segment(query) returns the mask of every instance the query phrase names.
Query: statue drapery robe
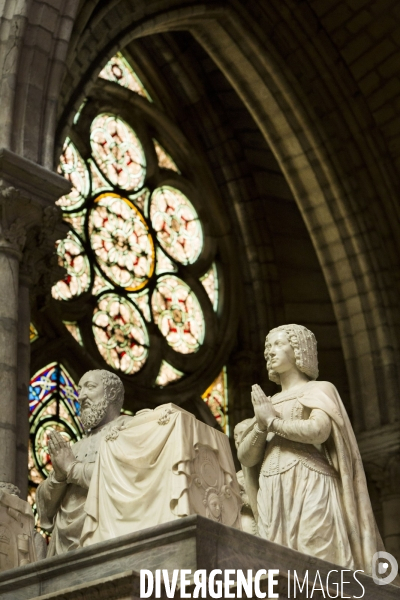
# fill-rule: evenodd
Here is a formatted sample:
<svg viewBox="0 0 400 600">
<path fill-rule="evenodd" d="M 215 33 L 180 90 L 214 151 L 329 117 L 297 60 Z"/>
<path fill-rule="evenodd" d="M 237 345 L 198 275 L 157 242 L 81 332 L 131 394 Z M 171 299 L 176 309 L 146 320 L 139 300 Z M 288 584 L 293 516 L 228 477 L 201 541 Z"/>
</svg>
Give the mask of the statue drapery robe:
<svg viewBox="0 0 400 600">
<path fill-rule="evenodd" d="M 84 508 L 96 460 L 101 442 L 112 428 L 119 428 L 132 417 L 121 416 L 103 427 L 98 431 L 90 434 L 74 444 L 72 448 L 76 461 L 70 469 L 66 481 L 58 482 L 55 477 L 54 470 L 50 473 L 49 477 L 39 485 L 36 494 L 36 500 L 41 527 L 52 534 L 47 555 L 48 557 L 60 554 L 78 548 L 83 526 L 86 516 Z"/>
<path fill-rule="evenodd" d="M 271 540 L 340 565 L 346 568 L 361 569 L 370 574 L 373 554 L 383 548 L 371 506 L 362 462 L 355 437 L 344 406 L 335 387 L 328 382 L 310 381 L 296 390 L 278 393 L 271 399 L 279 418 L 270 419 L 269 435 L 257 433 L 254 420 L 244 434 L 238 450 L 239 459 L 242 463 L 249 499 L 258 522 L 258 526 L 261 536 Z"/>
<path fill-rule="evenodd" d="M 133 417 L 127 426 L 123 428 L 101 444 L 85 507 L 87 516 L 81 538 L 81 545 L 85 546 L 120 536 L 193 514 L 207 516 L 226 525 L 241 528 L 240 517 L 241 498 L 228 437 L 198 420 L 192 415 L 172 403 Z M 217 513 L 209 504 L 212 499 L 218 506 Z"/>
</svg>

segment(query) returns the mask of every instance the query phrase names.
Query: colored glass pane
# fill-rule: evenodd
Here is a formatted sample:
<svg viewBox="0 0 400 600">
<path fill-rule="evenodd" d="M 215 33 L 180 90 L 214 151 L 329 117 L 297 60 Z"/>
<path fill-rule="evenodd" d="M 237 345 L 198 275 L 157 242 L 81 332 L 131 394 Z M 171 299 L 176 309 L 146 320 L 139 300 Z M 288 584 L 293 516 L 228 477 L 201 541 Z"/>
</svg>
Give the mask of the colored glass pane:
<svg viewBox="0 0 400 600">
<path fill-rule="evenodd" d="M 64 367 L 55 363 L 51 363 L 44 368 L 38 371 L 32 378 L 30 382 L 29 393 L 29 405 L 30 413 L 35 414 L 42 406 L 47 406 L 55 394 L 58 400 L 60 400 L 67 404 L 73 414 L 79 415 L 78 391 L 73 380 Z"/>
<path fill-rule="evenodd" d="M 92 122 L 90 134 L 90 141 L 93 155 L 97 164 L 106 178 L 114 185 L 125 190 L 137 190 L 142 187 L 146 174 L 146 161 L 143 149 L 138 137 L 130 126 L 124 120 L 110 113 L 104 113 L 97 116 Z"/>
<path fill-rule="evenodd" d="M 28 500 L 33 508 L 37 529 L 47 538 L 47 533 L 40 529 L 36 507 L 35 495 L 37 486 L 46 478 L 52 468 L 48 448 L 49 434 L 51 430 L 58 430 L 68 441 L 75 442 L 83 436 L 83 430 L 79 418 L 78 392 L 75 383 L 63 365 L 54 362 L 41 369 L 32 377 L 29 388 L 30 434 L 28 461 L 29 475 Z"/>
<path fill-rule="evenodd" d="M 78 111 L 77 112 L 74 117 L 73 122 L 75 124 L 77 124 L 81 115 L 82 112 L 88 100 L 89 99 L 85 98 L 79 107 Z"/>
<path fill-rule="evenodd" d="M 203 399 L 207 405 L 223 431 L 229 436 L 228 405 L 228 394 L 226 370 L 225 366 L 222 371 L 202 396 Z"/>
<path fill-rule="evenodd" d="M 166 361 L 163 360 L 161 364 L 160 370 L 156 379 L 156 385 L 160 387 L 164 387 L 169 384 L 180 379 L 184 376 L 184 373 L 176 369 Z"/>
<path fill-rule="evenodd" d="M 153 227 L 157 234 L 157 238 L 165 251 L 173 258 L 183 264 L 190 264 L 195 262 L 199 256 L 202 249 L 203 242 L 202 229 L 198 216 L 193 206 L 187 197 L 177 189 L 167 186 L 163 186 L 155 190 L 152 195 L 150 207 L 150 215 Z"/>
<path fill-rule="evenodd" d="M 149 289 L 145 289 L 137 293 L 128 294 L 128 296 L 135 304 L 140 310 L 147 322 L 151 322 L 151 316 L 149 300 Z"/>
<path fill-rule="evenodd" d="M 158 165 L 162 168 L 168 169 L 180 173 L 180 171 L 171 157 L 164 149 L 157 140 L 153 139 L 153 141 L 158 161 Z"/>
<path fill-rule="evenodd" d="M 176 351 L 185 354 L 196 352 L 204 340 L 205 324 L 200 305 L 195 295 L 188 285 L 176 276 L 163 275 L 159 278 L 151 300 L 153 317 L 161 332 L 171 347 Z"/>
<path fill-rule="evenodd" d="M 177 271 L 177 267 L 165 254 L 160 248 L 157 248 L 156 259 L 157 257 L 156 264 L 156 274 L 159 275 L 165 273 L 172 273 Z"/>
<path fill-rule="evenodd" d="M 200 278 L 200 280 L 204 287 L 209 297 L 213 307 L 214 311 L 216 311 L 218 306 L 218 281 L 217 270 L 214 262 L 210 268 L 204 276 Z"/>
<path fill-rule="evenodd" d="M 141 81 L 128 62 L 119 51 L 115 56 L 111 58 L 99 74 L 99 77 L 107 80 L 112 81 L 137 93 L 151 101 L 151 97 L 146 90 Z"/>
<path fill-rule="evenodd" d="M 110 188 L 110 184 L 105 180 L 100 171 L 97 167 L 93 160 L 89 159 L 88 163 L 89 163 L 90 172 L 91 178 L 91 194 L 94 195 L 104 191 Z"/>
<path fill-rule="evenodd" d="M 154 248 L 152 238 L 145 222 L 140 213 L 131 202 L 115 194 L 104 194 L 97 199 L 96 203 L 89 216 L 89 231 L 91 246 L 96 256 L 99 265 L 104 272 L 115 285 L 123 287 L 130 291 L 141 289 L 147 282 L 154 270 Z"/>
<path fill-rule="evenodd" d="M 66 238 L 58 242 L 57 249 L 60 264 L 66 268 L 67 276 L 52 287 L 52 296 L 58 300 L 68 300 L 79 295 L 88 290 L 90 283 L 90 267 L 88 258 L 80 241 L 71 231 Z"/>
<path fill-rule="evenodd" d="M 111 284 L 105 279 L 96 266 L 94 268 L 94 281 L 92 289 L 92 294 L 94 295 L 98 295 L 102 292 L 108 290 L 113 290 L 113 285 Z"/>
<path fill-rule="evenodd" d="M 149 191 L 146 187 L 145 189 L 140 191 L 140 192 L 135 194 L 129 195 L 129 199 L 133 201 L 133 202 L 147 218 L 148 216 L 148 208 L 150 193 Z"/>
<path fill-rule="evenodd" d="M 82 205 L 89 190 L 89 177 L 87 169 L 81 155 L 75 146 L 68 137 L 64 144 L 62 153 L 60 159 L 60 163 L 57 171 L 64 176 L 72 185 L 72 189 L 70 193 L 60 198 L 56 203 L 65 211 L 74 210 Z"/>
<path fill-rule="evenodd" d="M 82 346 L 84 345 L 83 342 L 79 326 L 76 322 L 73 322 L 63 321 L 64 324 L 67 329 L 79 344 Z"/>
<path fill-rule="evenodd" d="M 128 409 L 122 408 L 121 411 L 121 415 L 132 416 L 134 416 L 134 413 Z"/>
<path fill-rule="evenodd" d="M 31 343 L 35 341 L 39 338 L 39 335 L 37 330 L 32 322 L 30 324 L 30 341 Z"/>
<path fill-rule="evenodd" d="M 83 240 L 85 237 L 85 230 L 84 230 L 86 210 L 76 213 L 65 213 L 63 216 L 63 220 L 69 224 L 76 234 L 77 233 Z"/>
<path fill-rule="evenodd" d="M 93 315 L 93 333 L 100 353 L 104 359 L 110 366 L 127 374 L 133 374 L 140 370 L 146 361 L 148 354 L 149 341 L 145 324 L 139 312 L 130 301 L 115 294 L 107 294 L 100 297 Z"/>
</svg>

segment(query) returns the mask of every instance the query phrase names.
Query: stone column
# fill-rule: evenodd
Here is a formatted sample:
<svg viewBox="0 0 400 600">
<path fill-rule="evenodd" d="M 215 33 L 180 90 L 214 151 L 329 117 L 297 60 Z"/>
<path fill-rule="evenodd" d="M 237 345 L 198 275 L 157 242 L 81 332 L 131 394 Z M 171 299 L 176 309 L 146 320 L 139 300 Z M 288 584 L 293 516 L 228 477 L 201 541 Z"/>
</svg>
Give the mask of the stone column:
<svg viewBox="0 0 400 600">
<path fill-rule="evenodd" d="M 30 354 L 29 335 L 30 314 L 29 305 L 29 288 L 45 290 L 53 280 L 53 268 L 57 261 L 55 254 L 55 240 L 65 236 L 65 229 L 61 224 L 61 213 L 54 203 L 60 196 L 70 192 L 70 183 L 62 177 L 3 148 L 0 152 L 0 380 L 1 384 L 0 401 L 0 487 L 13 494 L 18 493 L 16 482 L 20 483 L 25 500 L 27 487 L 27 451 L 29 419 L 28 410 L 28 395 Z"/>
<path fill-rule="evenodd" d="M 18 297 L 19 261 L 21 257 L 21 244 L 24 234 L 19 223 L 15 223 L 9 228 L 2 226 L 0 236 L 0 379 L 1 383 L 0 404 L 0 446 L 2 450 L 0 462 L 0 487 L 6 487 L 10 492 L 15 492 L 16 445 L 16 422 L 17 412 L 16 408 L 17 374 L 17 344 L 18 322 Z M 16 231 L 19 230 L 19 238 Z"/>
<path fill-rule="evenodd" d="M 29 331 L 30 323 L 30 280 L 27 274 L 21 269 L 19 281 L 18 324 L 18 336 L 17 359 L 18 368 L 17 379 L 17 405 L 16 410 L 17 414 L 16 433 L 16 484 L 20 491 L 20 497 L 26 500 L 28 489 L 28 454 L 29 432 L 29 419 L 28 392 L 30 380 L 30 335 Z"/>
</svg>

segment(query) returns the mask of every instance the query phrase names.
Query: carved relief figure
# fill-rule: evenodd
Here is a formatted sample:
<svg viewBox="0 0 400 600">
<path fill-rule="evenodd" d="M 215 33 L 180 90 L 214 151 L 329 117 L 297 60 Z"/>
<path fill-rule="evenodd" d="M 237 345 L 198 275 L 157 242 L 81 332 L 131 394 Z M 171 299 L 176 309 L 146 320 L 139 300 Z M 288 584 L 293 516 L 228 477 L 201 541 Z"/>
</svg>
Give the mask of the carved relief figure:
<svg viewBox="0 0 400 600">
<path fill-rule="evenodd" d="M 212 488 L 208 488 L 205 495 L 204 504 L 206 508 L 206 517 L 213 520 L 218 522 L 222 522 L 222 504 L 218 493 L 216 489 Z"/>
<path fill-rule="evenodd" d="M 94 370 L 86 373 L 79 382 L 79 401 L 81 405 L 81 420 L 87 436 L 72 446 L 66 442 L 60 433 L 53 431 L 50 436 L 49 449 L 53 470 L 47 479 L 39 485 L 36 497 L 41 526 L 52 533 L 47 556 L 58 555 L 78 547 L 86 514 L 84 508 L 86 498 L 101 440 L 108 435 L 116 436 L 119 429 L 129 417 L 120 416 L 124 395 L 123 383 L 118 376 L 105 370 Z"/>
<path fill-rule="evenodd" d="M 233 472 L 229 473 L 225 470 L 221 469 L 220 458 L 217 453 L 210 448 L 201 444 L 197 444 L 196 449 L 196 458 L 190 462 L 190 467 L 192 483 L 189 489 L 189 497 L 192 508 L 192 512 L 199 514 L 228 526 L 240 527 L 240 512 L 241 500 L 238 489 L 235 485 L 232 478 Z"/>
<path fill-rule="evenodd" d="M 272 397 L 267 397 L 258 385 L 252 387 L 252 400 L 255 416 L 239 444 L 238 457 L 244 468 L 246 485 L 261 537 L 348 568 L 371 572 L 372 555 L 383 548 L 371 507 L 362 463 L 354 434 L 344 406 L 335 387 L 330 382 L 318 381 L 317 344 L 313 333 L 301 325 L 285 325 L 272 330 L 266 338 L 265 353 L 269 378 L 281 386 L 281 391 Z"/>
</svg>

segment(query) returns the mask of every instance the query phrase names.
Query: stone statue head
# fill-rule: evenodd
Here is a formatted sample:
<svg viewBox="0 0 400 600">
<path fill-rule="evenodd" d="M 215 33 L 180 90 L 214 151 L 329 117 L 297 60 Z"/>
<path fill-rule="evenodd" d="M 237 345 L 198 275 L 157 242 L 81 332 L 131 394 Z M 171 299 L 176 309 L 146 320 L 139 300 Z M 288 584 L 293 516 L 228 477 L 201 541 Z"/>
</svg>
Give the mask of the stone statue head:
<svg viewBox="0 0 400 600">
<path fill-rule="evenodd" d="M 106 370 L 92 370 L 84 374 L 79 383 L 79 401 L 81 405 L 81 420 L 85 430 L 91 430 L 96 427 L 105 419 L 106 415 L 111 416 L 110 420 L 118 416 L 122 407 L 124 399 L 124 387 L 120 378 L 113 373 Z"/>
<path fill-rule="evenodd" d="M 250 423 L 254 420 L 249 418 L 242 421 L 237 424 L 234 429 L 234 440 L 236 449 L 238 449 L 240 443 L 242 439 L 243 435 L 246 430 L 250 425 Z"/>
<path fill-rule="evenodd" d="M 311 380 L 315 380 L 318 376 L 318 368 L 317 345 L 316 339 L 314 335 L 310 330 L 303 326 L 295 324 L 288 324 L 272 329 L 268 334 L 266 338 L 264 355 L 266 360 L 269 379 L 279 384 L 280 380 L 279 374 L 272 369 L 269 354 L 271 345 L 269 341 L 271 336 L 276 333 L 281 332 L 285 334 L 294 352 L 295 360 L 298 370 L 305 374 Z"/>
</svg>

